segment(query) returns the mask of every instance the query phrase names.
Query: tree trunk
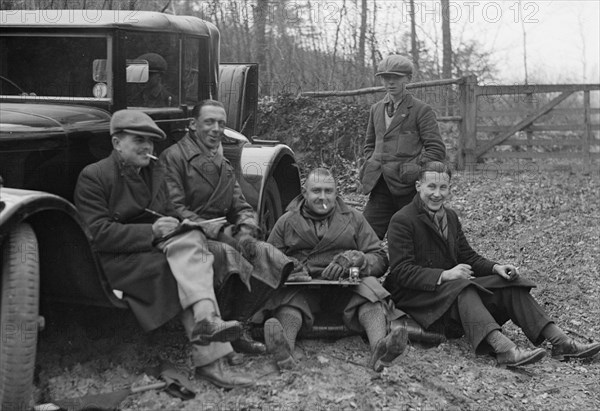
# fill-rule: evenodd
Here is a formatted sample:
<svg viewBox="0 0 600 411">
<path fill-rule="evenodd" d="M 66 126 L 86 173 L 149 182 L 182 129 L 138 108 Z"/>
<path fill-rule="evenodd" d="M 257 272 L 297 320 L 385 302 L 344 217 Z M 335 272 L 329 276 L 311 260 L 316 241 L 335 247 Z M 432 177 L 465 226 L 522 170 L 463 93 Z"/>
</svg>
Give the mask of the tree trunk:
<svg viewBox="0 0 600 411">
<path fill-rule="evenodd" d="M 361 11 L 361 24 L 360 29 L 358 50 L 357 55 L 357 59 L 358 67 L 361 73 L 362 73 L 364 69 L 365 59 L 365 48 L 367 27 L 367 23 L 368 5 L 367 0 L 362 0 Z M 373 0 L 373 4 L 375 1 Z"/>
<path fill-rule="evenodd" d="M 270 80 L 268 77 L 269 72 L 266 57 L 266 24 L 269 4 L 268 0 L 258 0 L 254 10 L 255 28 L 255 52 L 256 60 L 259 65 L 259 70 L 266 75 L 267 78 L 263 78 L 263 95 L 270 95 L 270 90 L 269 86 Z"/>
<path fill-rule="evenodd" d="M 414 0 L 410 0 L 410 8 L 411 30 L 411 53 L 414 67 L 414 71 L 413 78 L 417 80 L 420 74 L 419 67 L 419 52 L 417 39 L 416 34 L 416 26 L 415 5 Z"/>
<path fill-rule="evenodd" d="M 442 77 L 446 79 L 452 78 L 452 46 L 451 42 L 450 15 L 450 7 L 449 0 L 441 0 L 442 10 L 442 28 L 443 54 Z"/>
</svg>

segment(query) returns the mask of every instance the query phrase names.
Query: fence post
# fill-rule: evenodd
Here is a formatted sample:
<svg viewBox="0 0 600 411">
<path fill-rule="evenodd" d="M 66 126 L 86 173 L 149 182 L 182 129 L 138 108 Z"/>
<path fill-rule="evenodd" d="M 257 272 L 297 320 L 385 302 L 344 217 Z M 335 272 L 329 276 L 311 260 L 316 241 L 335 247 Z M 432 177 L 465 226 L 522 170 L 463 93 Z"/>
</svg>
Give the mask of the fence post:
<svg viewBox="0 0 600 411">
<path fill-rule="evenodd" d="M 585 165 L 587 171 L 590 171 L 592 167 L 591 155 L 592 135 L 591 115 L 590 104 L 590 91 L 585 89 L 584 94 L 584 117 L 585 131 L 583 147 L 584 151 Z"/>
<path fill-rule="evenodd" d="M 463 81 L 460 85 L 460 96 L 461 118 L 457 160 L 457 170 L 463 170 L 466 164 L 474 163 L 476 160 L 475 155 L 477 127 L 477 76 L 473 75 L 463 77 Z"/>
</svg>

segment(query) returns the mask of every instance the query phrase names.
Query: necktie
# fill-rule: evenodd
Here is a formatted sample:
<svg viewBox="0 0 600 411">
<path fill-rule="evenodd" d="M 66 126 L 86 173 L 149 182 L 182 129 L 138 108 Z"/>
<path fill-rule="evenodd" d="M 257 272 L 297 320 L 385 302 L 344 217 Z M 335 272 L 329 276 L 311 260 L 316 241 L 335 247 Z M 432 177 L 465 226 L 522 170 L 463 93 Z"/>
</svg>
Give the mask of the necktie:
<svg viewBox="0 0 600 411">
<path fill-rule="evenodd" d="M 446 214 L 444 213 L 440 213 L 439 215 L 435 214 L 435 219 L 436 225 L 440 233 L 443 237 L 447 239 L 447 221 Z"/>
<path fill-rule="evenodd" d="M 394 111 L 394 105 L 393 101 L 390 100 L 390 101 L 386 103 L 386 108 L 388 117 L 393 117 Z"/>
</svg>

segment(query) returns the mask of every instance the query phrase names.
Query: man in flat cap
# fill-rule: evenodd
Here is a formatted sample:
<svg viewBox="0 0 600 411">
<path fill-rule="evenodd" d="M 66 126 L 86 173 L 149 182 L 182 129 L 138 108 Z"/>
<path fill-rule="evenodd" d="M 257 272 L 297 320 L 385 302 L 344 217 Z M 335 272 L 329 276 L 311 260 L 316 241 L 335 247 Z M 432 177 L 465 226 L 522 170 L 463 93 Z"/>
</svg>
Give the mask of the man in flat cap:
<svg viewBox="0 0 600 411">
<path fill-rule="evenodd" d="M 100 255 L 100 260 L 111 287 L 122 292 L 124 301 L 129 305 L 141 326 L 147 331 L 158 328 L 183 310 L 182 321 L 188 337 L 192 342 L 192 359 L 195 366 L 203 369 L 202 377 L 220 387 L 228 388 L 251 385 L 254 381 L 249 377 L 234 374 L 225 368 L 222 359 L 233 352 L 230 341 L 238 338 L 242 330 L 239 321 L 222 321 L 213 286 L 215 281 L 211 261 L 206 261 L 202 246 L 202 232 L 186 222 L 180 223 L 179 216 L 169 199 L 164 168 L 153 160 L 154 141 L 165 140 L 165 134 L 147 114 L 134 110 L 121 110 L 113 114 L 110 127 L 113 150 L 110 156 L 85 168 L 80 174 L 75 191 L 75 204 L 89 227 Z"/>
<path fill-rule="evenodd" d="M 177 106 L 177 102 L 175 96 L 168 91 L 163 81 L 163 77 L 167 70 L 168 66 L 166 60 L 160 55 L 156 53 L 145 53 L 135 60 L 147 60 L 149 68 L 149 74 L 148 81 L 144 83 L 140 90 L 131 97 L 127 106 L 134 107 L 168 107 Z"/>
<path fill-rule="evenodd" d="M 364 147 L 365 162 L 361 171 L 361 181 L 364 193 L 370 195 L 364 211 L 365 217 L 381 240 L 387 232 L 389 222 L 394 213 L 412 201 L 415 195 L 415 182 L 418 176 L 419 166 L 429 161 L 443 161 L 446 155 L 445 146 L 442 140 L 435 114 L 430 106 L 419 100 L 406 91 L 406 86 L 412 78 L 413 68 L 412 62 L 407 58 L 399 55 L 390 55 L 379 63 L 376 75 L 380 77 L 387 93 L 385 97 L 371 107 Z"/>
</svg>

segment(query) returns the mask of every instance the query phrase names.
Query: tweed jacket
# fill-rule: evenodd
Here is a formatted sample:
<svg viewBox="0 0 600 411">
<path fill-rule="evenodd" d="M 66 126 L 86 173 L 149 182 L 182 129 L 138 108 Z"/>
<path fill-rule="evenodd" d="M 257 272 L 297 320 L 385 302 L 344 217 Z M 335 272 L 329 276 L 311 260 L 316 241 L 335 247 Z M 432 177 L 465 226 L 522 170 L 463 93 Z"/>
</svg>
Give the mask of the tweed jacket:
<svg viewBox="0 0 600 411">
<path fill-rule="evenodd" d="M 536 286 L 531 282 L 521 278 L 510 282 L 492 272 L 494 262 L 481 256 L 471 248 L 463 232 L 457 215 L 453 210 L 446 208 L 448 223 L 448 240 L 442 237 L 421 204 L 418 193 L 412 202 L 396 213 L 391 220 L 388 233 L 388 241 L 390 261 L 390 273 L 387 277 L 384 286 L 389 290 L 396 305 L 411 316 L 426 329 L 448 310 L 462 289 L 469 286 L 476 286 L 481 293 L 492 293 L 493 289 L 517 286 L 530 288 Z M 469 264 L 474 272 L 475 280 L 453 280 L 436 285 L 442 271 L 452 268 L 461 263 Z"/>
<path fill-rule="evenodd" d="M 385 105 L 390 99 L 389 95 L 371 107 L 366 133 L 364 149 L 365 162 L 361 170 L 361 181 L 364 194 L 369 194 L 382 175 L 393 195 L 405 195 L 412 191 L 418 175 L 419 166 L 429 161 L 443 161 L 446 155 L 445 146 L 442 140 L 435 114 L 430 106 L 414 97 L 410 93 L 406 93 L 404 98 L 395 110 L 390 126 L 386 129 L 385 116 Z"/>
<path fill-rule="evenodd" d="M 164 167 L 153 163 L 138 172 L 132 167 L 123 165 L 117 152 L 113 151 L 110 156 L 96 163 L 87 166 L 80 174 L 74 194 L 74 201 L 80 213 L 86 222 L 94 239 L 94 245 L 100 256 L 101 262 L 110 285 L 124 293 L 123 299 L 127 302 L 141 325 L 146 330 L 155 329 L 173 317 L 181 310 L 176 283 L 164 254 L 152 245 L 153 238 L 152 224 L 157 218 L 143 210 L 147 208 L 165 215 L 177 216 L 168 198 Z"/>
</svg>

